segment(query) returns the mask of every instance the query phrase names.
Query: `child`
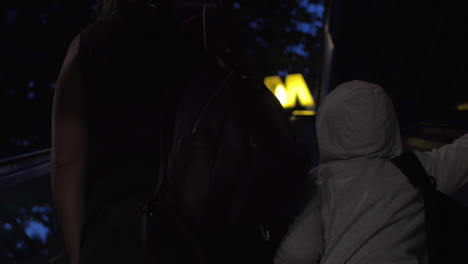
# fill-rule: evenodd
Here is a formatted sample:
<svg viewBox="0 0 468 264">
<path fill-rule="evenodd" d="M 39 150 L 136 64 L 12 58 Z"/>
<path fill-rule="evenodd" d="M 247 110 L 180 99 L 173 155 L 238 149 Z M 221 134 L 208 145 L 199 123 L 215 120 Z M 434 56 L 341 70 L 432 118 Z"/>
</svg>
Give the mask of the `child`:
<svg viewBox="0 0 468 264">
<path fill-rule="evenodd" d="M 277 253 L 275 264 L 319 263 L 323 264 L 386 263 L 427 263 L 424 224 L 425 219 L 423 198 L 420 192 L 410 184 L 407 177 L 389 160 L 403 153 L 398 122 L 391 100 L 380 86 L 362 81 L 352 81 L 339 86 L 327 96 L 318 112 L 317 121 L 317 131 L 320 156 L 320 165 L 311 172 L 317 191 L 307 208 L 292 227 Z M 449 195 L 453 194 L 468 181 L 468 133 L 453 143 L 428 152 L 415 152 L 428 174 L 434 176 L 439 190 Z"/>
</svg>

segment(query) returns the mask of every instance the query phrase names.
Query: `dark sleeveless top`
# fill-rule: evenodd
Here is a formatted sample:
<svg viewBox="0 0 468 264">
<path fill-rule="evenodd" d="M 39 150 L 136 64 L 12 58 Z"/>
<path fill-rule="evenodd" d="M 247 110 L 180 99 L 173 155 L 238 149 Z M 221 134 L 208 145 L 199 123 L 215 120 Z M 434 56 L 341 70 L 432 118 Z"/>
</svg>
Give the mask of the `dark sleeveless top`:
<svg viewBox="0 0 468 264">
<path fill-rule="evenodd" d="M 169 146 L 171 131 L 171 123 L 174 118 L 172 110 L 176 101 L 177 88 L 183 79 L 183 73 L 177 71 L 177 60 L 174 54 L 174 47 L 168 39 L 167 30 L 158 28 L 158 24 L 114 14 L 100 19 L 82 31 L 80 37 L 79 59 L 83 84 L 83 99 L 87 129 L 87 149 L 88 165 L 86 179 L 86 217 L 92 217 L 104 208 L 130 196 L 144 196 L 152 192 L 158 174 L 160 145 L 160 128 L 165 127 L 165 138 Z M 165 111 L 165 125 L 159 119 L 163 107 Z M 166 96 L 161 95 L 165 89 Z"/>
</svg>

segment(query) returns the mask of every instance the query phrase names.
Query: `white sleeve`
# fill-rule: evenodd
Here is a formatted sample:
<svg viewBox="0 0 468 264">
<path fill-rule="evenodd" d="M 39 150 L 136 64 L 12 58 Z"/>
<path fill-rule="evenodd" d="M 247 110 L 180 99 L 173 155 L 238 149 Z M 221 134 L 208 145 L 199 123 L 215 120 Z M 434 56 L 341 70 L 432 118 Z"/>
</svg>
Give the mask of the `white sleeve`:
<svg viewBox="0 0 468 264">
<path fill-rule="evenodd" d="M 303 212 L 296 220 L 294 224 L 290 227 L 288 232 L 278 249 L 274 262 L 276 264 L 311 264 L 319 262 L 323 249 L 323 234 L 321 220 L 319 195 L 316 193 Z"/>
<path fill-rule="evenodd" d="M 446 194 L 451 195 L 461 188 L 464 184 L 468 182 L 468 134 L 465 135 L 456 140 L 451 144 L 446 145 L 438 149 L 434 149 L 426 152 L 414 151 L 423 165 L 427 173 L 435 178 L 437 189 Z"/>
</svg>

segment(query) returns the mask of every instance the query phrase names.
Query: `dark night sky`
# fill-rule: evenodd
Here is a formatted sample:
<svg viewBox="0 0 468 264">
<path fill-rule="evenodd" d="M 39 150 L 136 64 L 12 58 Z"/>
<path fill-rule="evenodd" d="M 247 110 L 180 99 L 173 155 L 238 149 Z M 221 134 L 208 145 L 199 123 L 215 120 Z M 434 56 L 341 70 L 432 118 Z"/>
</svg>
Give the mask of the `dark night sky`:
<svg viewBox="0 0 468 264">
<path fill-rule="evenodd" d="M 465 123 L 464 128 L 468 128 L 468 112 L 456 111 L 456 106 L 468 101 L 468 84 L 466 78 L 468 71 L 468 51 L 467 47 L 468 19 L 464 9 L 459 2 L 449 4 L 443 1 L 430 1 L 423 4 L 419 1 L 392 1 L 362 0 L 352 1 L 336 0 L 332 9 L 334 16 L 331 23 L 331 28 L 335 42 L 336 57 L 332 77 L 332 87 L 350 79 L 361 79 L 381 84 L 393 98 L 403 118 L 410 120 L 438 120 L 445 122 Z"/>
</svg>

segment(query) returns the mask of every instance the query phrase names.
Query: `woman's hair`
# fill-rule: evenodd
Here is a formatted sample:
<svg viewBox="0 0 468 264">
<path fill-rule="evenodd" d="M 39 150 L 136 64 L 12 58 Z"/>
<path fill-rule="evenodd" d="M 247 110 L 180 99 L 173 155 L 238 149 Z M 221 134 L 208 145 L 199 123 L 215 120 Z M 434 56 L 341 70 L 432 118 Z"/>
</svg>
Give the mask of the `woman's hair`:
<svg viewBox="0 0 468 264">
<path fill-rule="evenodd" d="M 106 16 L 118 11 L 132 19 L 139 19 L 144 17 L 139 12 L 145 11 L 140 8 L 145 7 L 152 3 L 156 3 L 163 8 L 172 8 L 180 10 L 178 14 L 187 17 L 195 15 L 199 18 L 192 21 L 187 27 L 186 34 L 193 37 L 193 41 L 197 42 L 204 41 L 199 39 L 202 35 L 200 32 L 203 28 L 201 16 L 204 0 L 97 0 L 99 14 Z M 237 52 L 247 51 L 246 43 L 243 39 L 240 29 L 240 25 L 236 24 L 225 8 L 220 8 L 216 10 L 217 16 L 214 22 L 208 23 L 208 42 L 211 36 L 216 39 L 211 41 L 211 45 L 218 52 L 232 48 L 231 56 L 232 64 L 236 64 L 237 59 L 246 57 Z M 164 11 L 164 15 L 170 16 L 170 12 Z M 139 13 L 136 16 L 132 12 Z M 242 67 L 247 68 L 244 64 Z"/>
<path fill-rule="evenodd" d="M 122 11 L 130 7 L 141 6 L 139 7 L 145 6 L 145 7 L 151 4 L 156 4 L 154 3 L 158 2 L 158 6 L 162 6 L 160 5 L 167 6 L 165 5 L 170 6 L 172 2 L 176 2 L 178 1 L 170 0 L 165 0 L 161 1 L 155 0 L 96 0 L 99 7 L 99 11 L 101 15 L 109 15 L 113 13 L 118 10 Z M 181 0 L 182 3 L 185 0 Z M 192 0 L 188 0 L 189 2 Z"/>
<path fill-rule="evenodd" d="M 99 4 L 101 8 L 100 8 L 103 15 L 107 15 L 112 13 L 116 10 L 117 6 L 117 2 L 123 0 L 97 0 L 98 6 Z"/>
<path fill-rule="evenodd" d="M 160 1 L 156 0 L 96 0 L 104 15 L 109 14 L 117 10 L 119 6 L 123 7 L 123 6 L 131 4 L 140 4 L 147 5 L 151 3 L 155 3 L 158 2 L 158 5 L 163 5 L 183 7 L 188 8 L 186 7 L 201 5 L 205 1 L 201 0 L 164 0 Z"/>
</svg>

